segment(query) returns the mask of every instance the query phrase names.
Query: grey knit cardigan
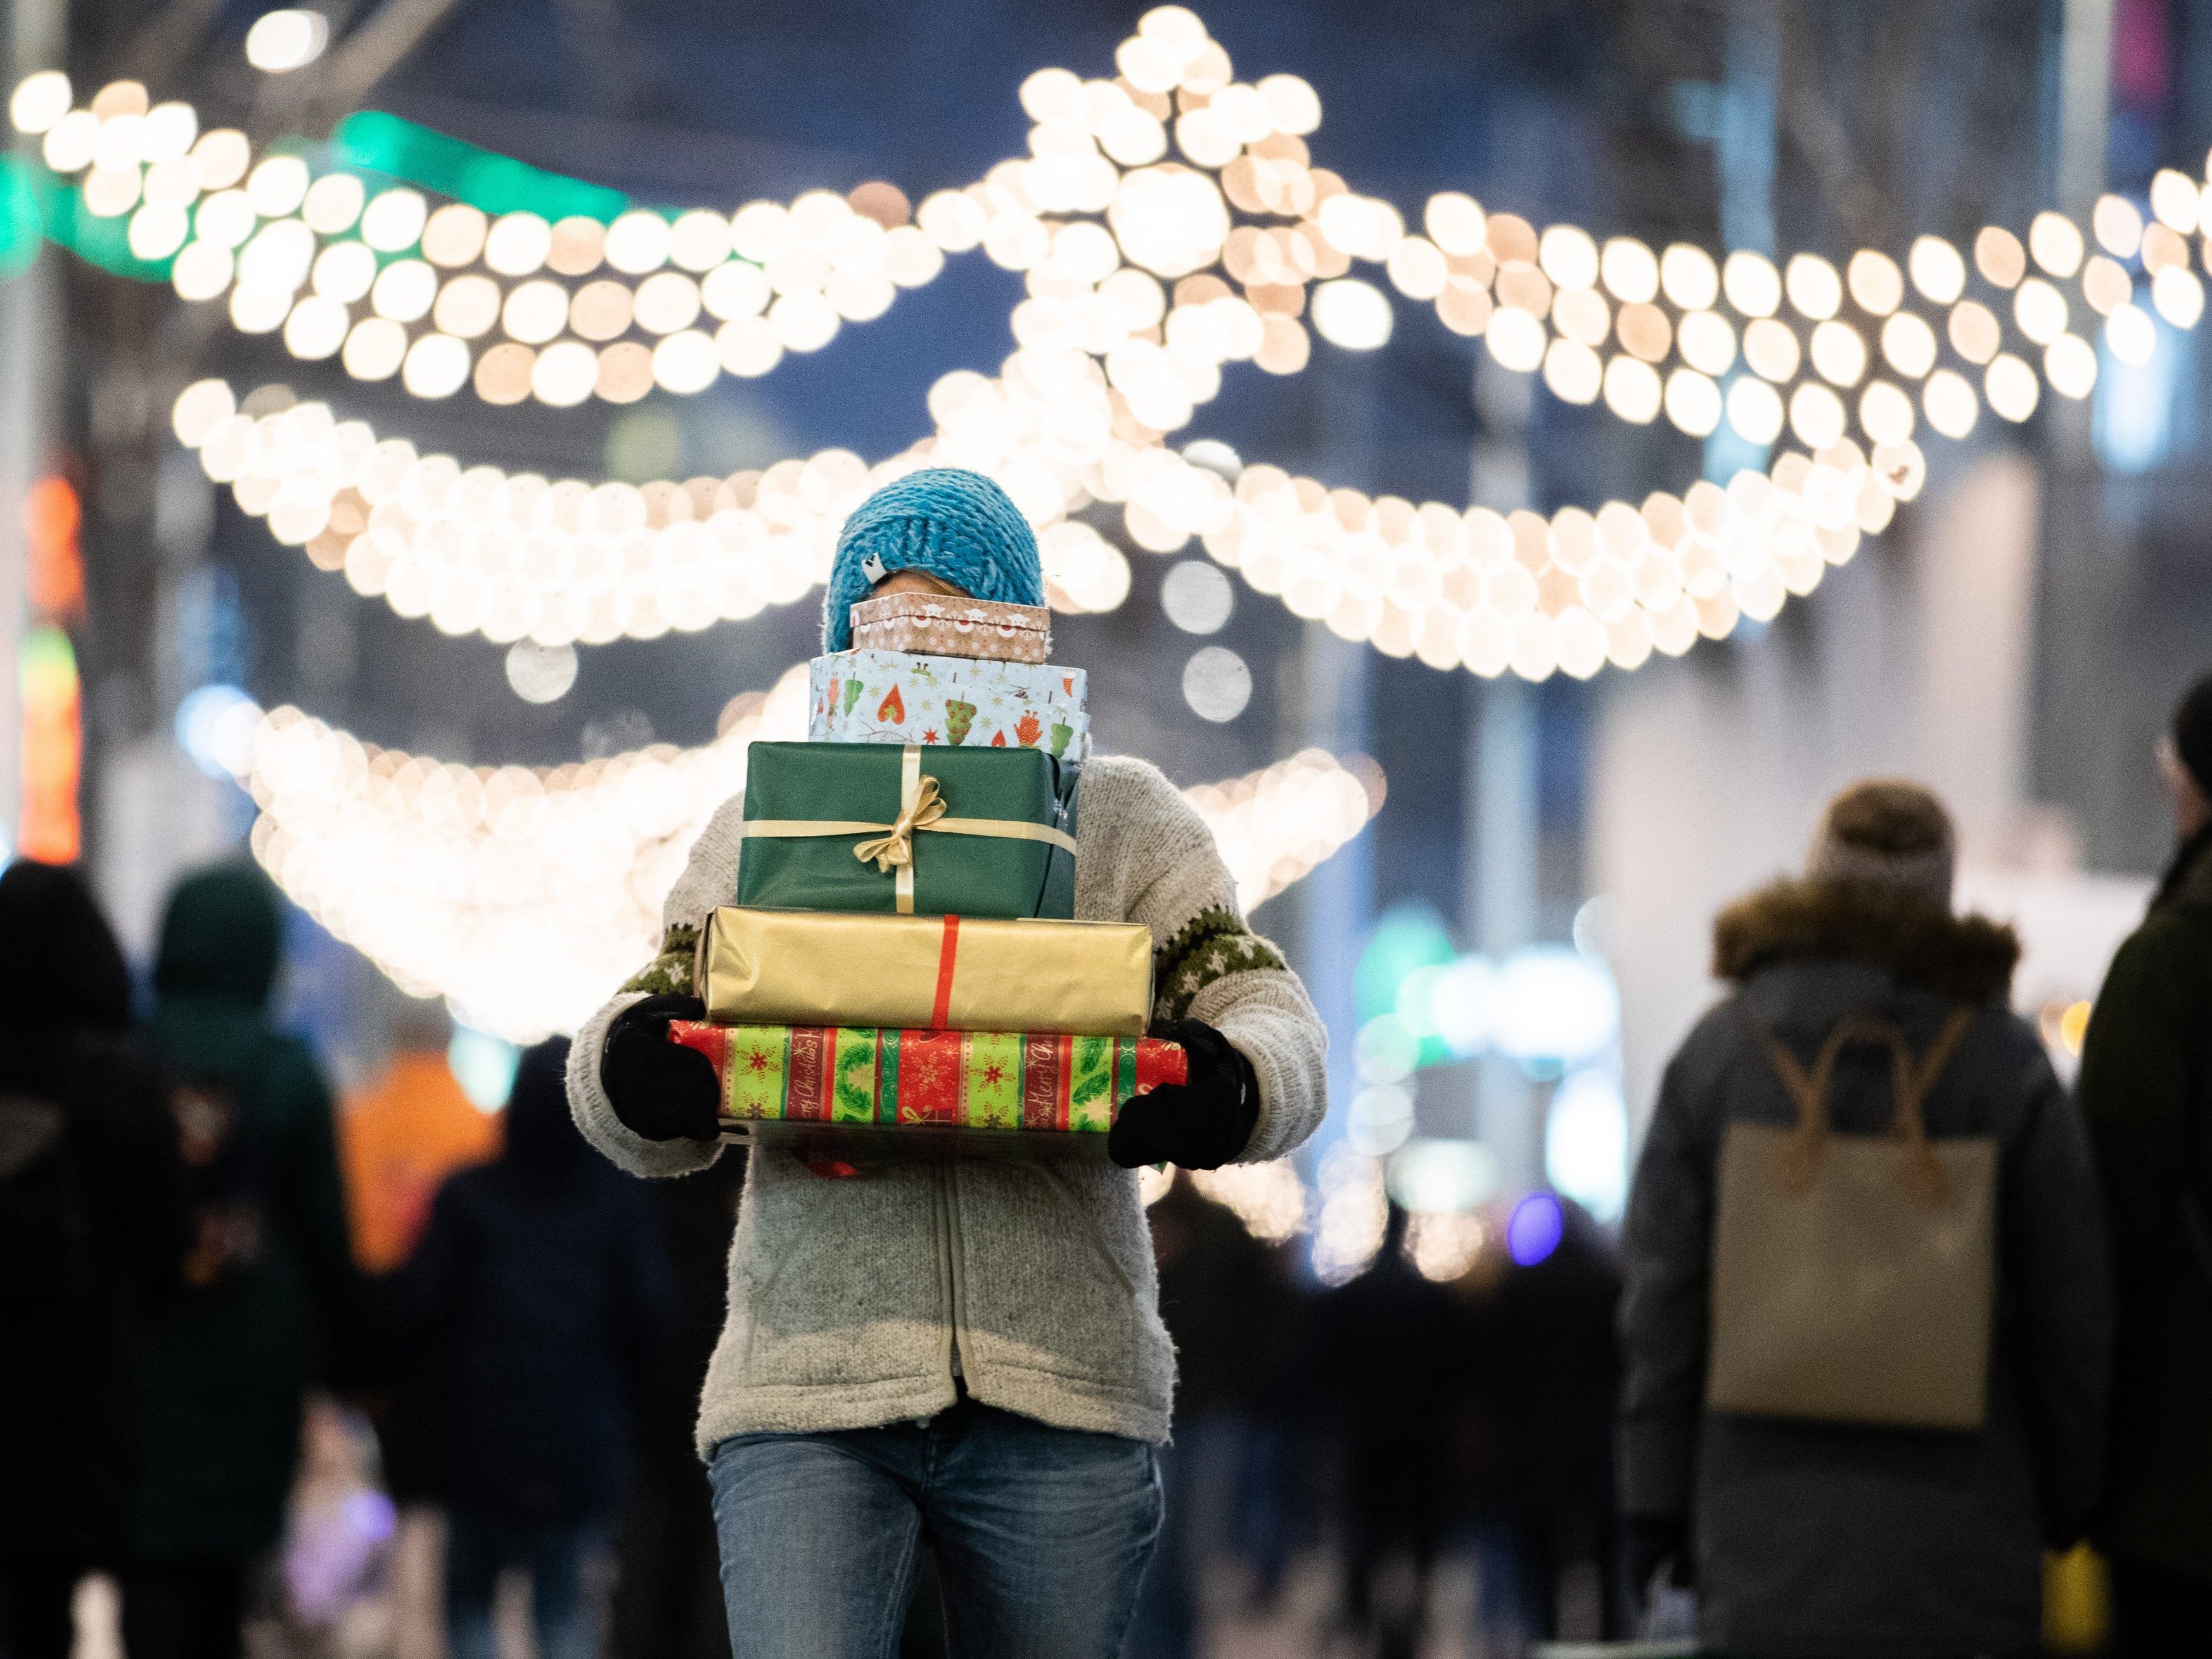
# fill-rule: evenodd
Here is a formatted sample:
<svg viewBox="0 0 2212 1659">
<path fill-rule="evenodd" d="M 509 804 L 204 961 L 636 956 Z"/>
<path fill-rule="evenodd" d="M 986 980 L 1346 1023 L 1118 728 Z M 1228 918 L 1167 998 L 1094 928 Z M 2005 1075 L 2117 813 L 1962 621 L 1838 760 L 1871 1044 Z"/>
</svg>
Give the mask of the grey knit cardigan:
<svg viewBox="0 0 2212 1659">
<path fill-rule="evenodd" d="M 823 1431 L 926 1418 L 956 1402 L 956 1373 L 977 1401 L 1057 1425 L 1158 1443 L 1167 1438 L 1174 1374 L 1172 1347 L 1158 1314 L 1156 1270 L 1135 1176 L 1094 1154 L 961 1159 L 890 1155 L 849 1179 L 819 1178 L 787 1154 L 763 1148 L 751 1158 L 729 1265 L 728 1316 L 705 1381 L 696 1441 L 703 1457 L 724 1437 L 752 1431 Z M 1077 917 L 1147 924 L 1153 936 L 1159 1017 L 1194 1017 L 1216 1027 L 1251 1060 L 1261 1084 L 1261 1116 L 1243 1159 L 1277 1158 L 1307 1139 L 1326 1110 L 1326 1033 L 1300 982 L 1273 945 L 1249 932 L 1237 910 L 1233 883 L 1201 818 L 1156 767 L 1114 757 L 1088 763 L 1079 783 Z M 717 1144 L 641 1139 L 617 1120 L 599 1076 L 603 1046 L 614 1016 L 653 990 L 690 989 L 690 950 L 709 911 L 733 898 L 742 837 L 741 800 L 717 811 L 665 902 L 664 953 L 585 1026 L 574 1044 L 567 1086 L 576 1121 L 585 1135 L 620 1167 L 641 1176 L 678 1176 L 706 1167 L 720 1152 Z"/>
</svg>

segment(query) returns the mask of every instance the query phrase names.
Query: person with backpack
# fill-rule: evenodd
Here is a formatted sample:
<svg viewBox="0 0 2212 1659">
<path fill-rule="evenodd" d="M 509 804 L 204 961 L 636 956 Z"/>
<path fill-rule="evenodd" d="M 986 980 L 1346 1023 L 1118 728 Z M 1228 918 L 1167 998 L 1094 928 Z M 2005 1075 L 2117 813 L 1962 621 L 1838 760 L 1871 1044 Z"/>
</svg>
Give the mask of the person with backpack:
<svg viewBox="0 0 2212 1659">
<path fill-rule="evenodd" d="M 1942 804 L 1917 784 L 1875 781 L 1849 787 L 1828 805 L 1802 879 L 1781 881 L 1726 909 L 1716 923 L 1714 969 L 1733 991 L 1694 1028 L 1669 1064 L 1640 1158 L 1626 1222 L 1620 1497 L 1639 1589 L 1671 1561 L 1677 1583 L 1694 1582 L 1704 1647 L 1717 1654 L 1941 1659 L 2034 1653 L 2041 1633 L 2043 1550 L 2080 1536 L 2099 1487 L 2112 1318 L 2101 1207 L 2081 1125 L 2034 1030 L 2004 1006 L 2019 944 L 2008 927 L 1951 910 L 1954 834 Z"/>
<path fill-rule="evenodd" d="M 2204 677 L 2181 700 L 2158 754 L 2174 808 L 2178 844 L 2143 922 L 2114 957 L 2087 1029 L 2078 1088 L 2107 1200 L 2119 1318 L 2114 1387 L 2112 1474 L 2096 1534 L 2111 1563 L 2117 1653 L 2166 1655 L 2202 1646 L 2212 1627 L 2212 676 Z"/>
<path fill-rule="evenodd" d="M 15 1659 L 64 1659 L 73 1647 L 72 1600 L 76 1580 L 94 1569 L 114 1570 L 125 1549 L 137 1468 L 130 1424 L 131 1349 L 144 1321 L 173 1289 L 186 1235 L 182 1176 L 161 1074 L 133 1027 L 129 972 L 115 939 L 77 871 L 22 861 L 0 873 L 0 1651 Z"/>
<path fill-rule="evenodd" d="M 157 951 L 154 1034 L 172 1079 L 170 1098 L 186 1170 L 191 1227 L 179 1291 L 149 1328 L 140 1350 L 137 1426 L 145 1461 L 136 1506 L 134 1558 L 123 1578 L 123 1627 L 130 1659 L 230 1659 L 240 1651 L 250 1568 L 278 1541 L 298 1458 L 305 1394 L 313 1382 L 351 1382 L 356 1374 L 359 1296 L 337 1154 L 331 1091 L 307 1042 L 274 1026 L 269 1009 L 282 957 L 282 914 L 273 884 L 253 866 L 234 863 L 187 875 L 170 896 Z"/>
<path fill-rule="evenodd" d="M 447 1508 L 446 1597 L 448 1645 L 454 1659 L 494 1659 L 495 1583 L 506 1567 L 528 1569 L 538 1650 L 543 1659 L 588 1659 L 598 1651 L 598 1625 L 584 1592 L 585 1574 L 624 1488 L 634 1420 L 665 1357 L 671 1291 L 645 1194 L 594 1155 L 568 1117 L 563 1082 L 569 1042 L 556 1037 L 524 1052 L 505 1113 L 505 1142 L 495 1162 L 453 1175 L 438 1191 L 426 1231 L 395 1286 L 398 1340 L 425 1368 L 431 1488 Z"/>
</svg>

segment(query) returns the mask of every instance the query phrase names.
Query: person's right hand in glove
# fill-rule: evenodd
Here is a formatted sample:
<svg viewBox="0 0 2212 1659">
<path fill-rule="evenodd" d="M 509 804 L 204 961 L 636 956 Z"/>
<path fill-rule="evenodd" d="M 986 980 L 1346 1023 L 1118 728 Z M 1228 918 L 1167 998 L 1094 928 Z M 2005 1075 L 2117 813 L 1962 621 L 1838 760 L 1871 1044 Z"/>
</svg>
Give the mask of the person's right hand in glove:
<svg viewBox="0 0 2212 1659">
<path fill-rule="evenodd" d="M 703 1019 L 705 1006 L 696 997 L 661 994 L 647 998 L 618 1014 L 605 1042 L 600 1064 L 601 1082 L 618 1120 L 640 1138 L 653 1141 L 714 1139 L 718 1134 L 719 1085 L 714 1066 L 704 1054 L 671 1042 L 667 1032 L 672 1021 Z"/>
</svg>

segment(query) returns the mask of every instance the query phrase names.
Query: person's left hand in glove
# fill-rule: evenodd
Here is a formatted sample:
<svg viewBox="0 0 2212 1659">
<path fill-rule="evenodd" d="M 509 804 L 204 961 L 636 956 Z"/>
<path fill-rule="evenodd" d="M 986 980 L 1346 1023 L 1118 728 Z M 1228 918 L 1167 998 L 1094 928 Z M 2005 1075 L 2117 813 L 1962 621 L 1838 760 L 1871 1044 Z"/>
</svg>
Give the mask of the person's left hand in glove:
<svg viewBox="0 0 2212 1659">
<path fill-rule="evenodd" d="M 1150 1035 L 1181 1044 L 1188 1059 L 1188 1080 L 1182 1084 L 1164 1084 L 1123 1105 L 1109 1134 L 1107 1152 L 1115 1164 L 1130 1169 L 1167 1162 L 1190 1170 L 1212 1170 L 1237 1158 L 1250 1140 L 1261 1109 L 1258 1081 L 1252 1063 L 1217 1030 L 1193 1018 L 1156 1024 Z"/>
</svg>

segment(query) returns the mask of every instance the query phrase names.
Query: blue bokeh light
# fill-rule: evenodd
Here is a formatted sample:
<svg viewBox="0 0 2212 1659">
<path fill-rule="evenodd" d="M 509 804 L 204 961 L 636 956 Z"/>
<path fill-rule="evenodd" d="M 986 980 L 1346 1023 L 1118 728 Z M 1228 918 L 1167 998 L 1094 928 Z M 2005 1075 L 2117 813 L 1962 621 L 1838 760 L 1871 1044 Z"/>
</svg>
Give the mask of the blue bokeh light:
<svg viewBox="0 0 2212 1659">
<path fill-rule="evenodd" d="M 495 1035 L 457 1023 L 448 1048 L 447 1061 L 453 1076 L 472 1103 L 485 1113 L 497 1112 L 507 1103 L 521 1050 Z"/>
<path fill-rule="evenodd" d="M 210 777 L 222 778 L 233 775 L 228 751 L 235 744 L 226 742 L 225 717 L 240 709 L 252 710 L 252 700 L 236 685 L 218 683 L 202 685 L 183 697 L 173 718 L 177 742 L 198 769 Z"/>
</svg>

